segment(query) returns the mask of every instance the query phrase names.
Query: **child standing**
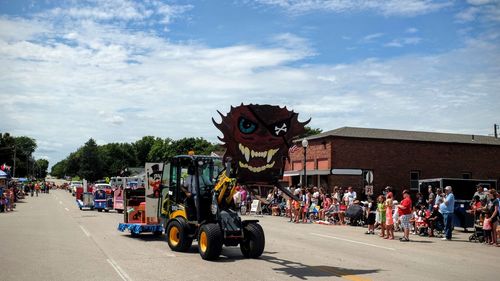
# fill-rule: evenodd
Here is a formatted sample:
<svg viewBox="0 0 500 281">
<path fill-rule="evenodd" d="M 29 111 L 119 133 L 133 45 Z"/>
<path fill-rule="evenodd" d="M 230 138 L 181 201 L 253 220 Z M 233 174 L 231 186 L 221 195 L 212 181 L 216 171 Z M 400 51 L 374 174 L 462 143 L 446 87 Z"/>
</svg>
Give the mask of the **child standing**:
<svg viewBox="0 0 500 281">
<path fill-rule="evenodd" d="M 486 212 L 484 221 L 483 222 L 483 228 L 485 241 L 484 242 L 485 244 L 489 244 L 491 242 L 492 224 L 491 218 L 491 214 L 490 212 Z"/>
<path fill-rule="evenodd" d="M 308 219 L 308 214 L 311 203 L 311 195 L 310 190 L 306 188 L 305 190 L 305 194 L 303 196 L 303 204 L 304 202 L 303 209 L 303 223 L 307 223 L 309 218 Z"/>
<path fill-rule="evenodd" d="M 386 239 L 393 240 L 394 238 L 394 228 L 393 209 L 393 202 L 392 198 L 388 198 L 385 203 L 386 209 L 386 226 L 387 234 L 385 238 Z"/>
<path fill-rule="evenodd" d="M 371 197 L 368 198 L 367 215 L 368 231 L 364 234 L 374 234 L 375 226 L 376 213 L 377 205 L 372 199 Z"/>
<path fill-rule="evenodd" d="M 377 211 L 379 212 L 379 216 L 380 222 L 381 232 L 379 236 L 383 238 L 384 236 L 385 238 L 385 232 L 386 214 L 385 201 L 384 196 L 380 195 L 379 196 L 377 200 Z"/>
<path fill-rule="evenodd" d="M 300 222 L 301 206 L 301 202 L 297 201 L 298 200 L 293 200 L 292 207 L 293 205 L 294 221 L 295 223 L 299 223 Z M 295 191 L 294 195 L 300 199 L 302 198 L 302 194 L 301 189 L 297 188 Z"/>
</svg>

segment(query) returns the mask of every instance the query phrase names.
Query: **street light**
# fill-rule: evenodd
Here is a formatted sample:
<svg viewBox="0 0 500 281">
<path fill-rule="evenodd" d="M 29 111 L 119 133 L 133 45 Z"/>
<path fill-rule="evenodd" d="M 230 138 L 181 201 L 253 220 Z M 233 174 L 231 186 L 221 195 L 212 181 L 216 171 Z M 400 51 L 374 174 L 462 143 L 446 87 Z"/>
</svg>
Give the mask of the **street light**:
<svg viewBox="0 0 500 281">
<path fill-rule="evenodd" d="M 302 142 L 302 146 L 304 149 L 304 159 L 303 170 L 304 178 L 303 182 L 304 188 L 307 188 L 307 183 L 306 166 L 306 157 L 307 153 L 308 141 L 307 139 L 303 139 Z"/>
</svg>

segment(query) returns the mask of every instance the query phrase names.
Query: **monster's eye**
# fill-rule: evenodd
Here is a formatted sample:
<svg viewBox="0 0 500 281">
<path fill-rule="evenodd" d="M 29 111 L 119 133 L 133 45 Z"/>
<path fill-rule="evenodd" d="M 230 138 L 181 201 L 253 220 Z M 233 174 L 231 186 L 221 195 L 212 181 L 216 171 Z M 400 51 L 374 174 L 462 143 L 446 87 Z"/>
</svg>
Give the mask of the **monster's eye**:
<svg viewBox="0 0 500 281">
<path fill-rule="evenodd" d="M 254 132 L 257 128 L 257 124 L 243 117 L 242 116 L 239 120 L 239 129 L 242 133 L 246 134 L 250 134 Z"/>
</svg>

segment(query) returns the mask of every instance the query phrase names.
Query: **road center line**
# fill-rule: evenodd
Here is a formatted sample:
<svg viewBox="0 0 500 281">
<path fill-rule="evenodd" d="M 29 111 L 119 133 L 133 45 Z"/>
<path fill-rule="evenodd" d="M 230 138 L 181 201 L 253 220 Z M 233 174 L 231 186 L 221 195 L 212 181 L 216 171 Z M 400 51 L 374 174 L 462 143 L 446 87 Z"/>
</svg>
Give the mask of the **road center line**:
<svg viewBox="0 0 500 281">
<path fill-rule="evenodd" d="M 69 211 L 69 209 L 67 208 L 64 209 L 67 211 Z"/>
<path fill-rule="evenodd" d="M 81 225 L 79 225 L 79 226 L 84 233 L 87 237 L 89 237 L 92 235 Z"/>
<path fill-rule="evenodd" d="M 111 259 L 107 259 L 107 261 L 113 268 L 121 278 L 121 279 L 125 281 L 129 281 L 131 280 L 129 276 L 126 273 L 115 261 Z"/>
<path fill-rule="evenodd" d="M 60 202 L 58 203 L 62 205 L 62 201 L 58 201 Z"/>
<path fill-rule="evenodd" d="M 344 241 L 359 244 L 374 247 L 388 250 L 395 251 L 395 249 L 393 248 L 386 247 L 372 244 L 366 243 L 348 239 L 336 237 L 328 235 L 319 234 L 315 233 L 311 233 L 311 234 L 316 236 L 328 238 Z"/>
</svg>

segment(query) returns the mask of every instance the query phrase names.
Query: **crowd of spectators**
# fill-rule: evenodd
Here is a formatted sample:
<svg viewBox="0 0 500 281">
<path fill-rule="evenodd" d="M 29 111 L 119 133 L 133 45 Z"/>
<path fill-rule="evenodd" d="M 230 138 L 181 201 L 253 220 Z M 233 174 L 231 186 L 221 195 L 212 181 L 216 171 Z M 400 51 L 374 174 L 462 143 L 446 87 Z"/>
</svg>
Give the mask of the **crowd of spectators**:
<svg viewBox="0 0 500 281">
<path fill-rule="evenodd" d="M 43 181 L 37 182 L 37 181 L 22 183 L 15 181 L 11 181 L 5 185 L 0 187 L 0 213 L 5 213 L 14 211 L 17 202 L 27 196 L 31 195 L 31 197 L 36 196 L 40 193 L 49 193 L 49 190 L 56 185 L 52 183 L 47 183 Z"/>
<path fill-rule="evenodd" d="M 362 202 L 352 187 L 343 188 L 335 186 L 331 194 L 326 193 L 324 188 L 320 187 L 303 188 L 299 186 L 289 188 L 290 193 L 294 195 L 298 200 L 285 195 L 276 188 L 270 190 L 267 197 L 263 201 L 268 214 L 286 216 L 291 223 L 314 223 L 338 225 L 368 225 L 367 234 L 377 234 L 382 238 L 390 240 L 395 239 L 394 231 L 403 233 L 399 239 L 402 243 L 410 241 L 410 234 L 415 235 L 433 237 L 439 237 L 445 240 L 452 240 L 453 220 L 455 208 L 455 199 L 452 186 L 447 186 L 443 190 L 429 186 L 427 198 L 420 193 L 416 194 L 413 201 L 408 190 L 404 190 L 399 197 L 400 201 L 396 200 L 391 187 L 386 187 L 383 193 L 376 197 L 368 197 Z M 484 227 L 485 243 L 498 246 L 497 238 L 499 215 L 498 207 L 500 200 L 496 189 L 486 190 L 479 186 L 471 204 L 470 212 L 474 214 L 479 224 Z M 358 217 L 356 212 L 350 210 L 361 210 L 362 218 Z M 249 194 L 246 201 L 249 205 L 252 199 Z"/>
</svg>

